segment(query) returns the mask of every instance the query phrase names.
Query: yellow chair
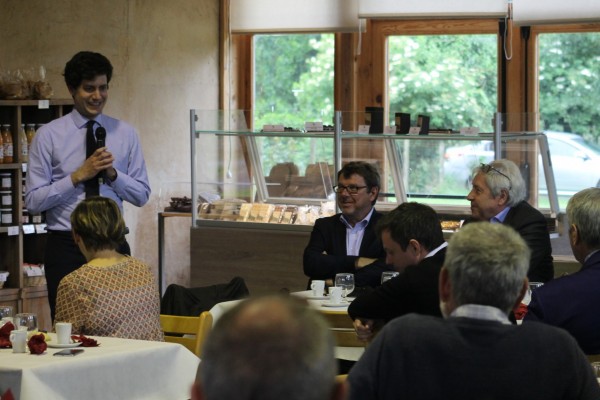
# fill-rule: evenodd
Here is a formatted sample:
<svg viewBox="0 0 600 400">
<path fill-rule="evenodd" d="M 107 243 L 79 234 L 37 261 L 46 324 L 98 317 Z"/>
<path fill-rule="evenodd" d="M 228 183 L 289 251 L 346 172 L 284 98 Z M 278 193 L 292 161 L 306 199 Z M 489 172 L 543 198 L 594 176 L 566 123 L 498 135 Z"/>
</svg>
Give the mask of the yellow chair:
<svg viewBox="0 0 600 400">
<path fill-rule="evenodd" d="M 204 311 L 198 317 L 180 316 L 160 314 L 160 319 L 166 342 L 178 343 L 184 346 L 200 358 L 201 356 L 202 348 L 208 334 L 212 328 L 213 320 L 212 316 L 209 311 Z"/>
<path fill-rule="evenodd" d="M 336 345 L 342 347 L 364 347 L 368 344 L 358 339 L 353 326 L 353 322 L 345 311 L 323 310 L 322 313 L 329 323 L 336 342 Z"/>
<path fill-rule="evenodd" d="M 600 362 L 600 354 L 595 354 L 597 355 L 587 355 L 587 357 L 590 363 L 596 362 Z"/>
</svg>

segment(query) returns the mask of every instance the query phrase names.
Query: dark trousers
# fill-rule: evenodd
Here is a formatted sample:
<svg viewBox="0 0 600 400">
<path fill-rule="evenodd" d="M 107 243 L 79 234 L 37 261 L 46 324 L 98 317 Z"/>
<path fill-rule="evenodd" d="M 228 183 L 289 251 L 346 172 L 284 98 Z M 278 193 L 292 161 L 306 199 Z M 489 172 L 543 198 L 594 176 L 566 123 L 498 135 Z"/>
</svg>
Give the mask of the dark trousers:
<svg viewBox="0 0 600 400">
<path fill-rule="evenodd" d="M 52 321 L 54 321 L 56 307 L 57 289 L 62 278 L 68 274 L 74 271 L 87 262 L 85 258 L 74 241 L 70 231 L 49 231 L 46 245 L 44 261 L 49 303 L 51 312 Z M 129 244 L 125 241 L 118 250 L 122 254 L 130 255 L 130 249 Z"/>
</svg>

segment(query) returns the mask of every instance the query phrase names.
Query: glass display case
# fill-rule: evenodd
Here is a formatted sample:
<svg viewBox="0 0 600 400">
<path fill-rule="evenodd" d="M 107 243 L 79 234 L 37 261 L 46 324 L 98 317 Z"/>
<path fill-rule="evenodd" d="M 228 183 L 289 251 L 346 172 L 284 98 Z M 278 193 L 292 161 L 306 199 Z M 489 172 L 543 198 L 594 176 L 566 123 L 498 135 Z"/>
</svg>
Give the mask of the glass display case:
<svg viewBox="0 0 600 400">
<path fill-rule="evenodd" d="M 382 185 L 377 205 L 378 210 L 390 210 L 406 200 L 428 203 L 446 218 L 461 219 L 471 213 L 466 196 L 470 189 L 471 170 L 496 158 L 509 158 L 519 165 L 528 186 L 528 201 L 554 221 L 560 212 L 546 135 L 535 132 L 512 132 L 467 134 L 431 132 L 422 135 L 412 129 L 410 134 L 396 134 L 394 127 L 385 127 L 383 132 L 369 133 L 367 112 L 336 112 L 332 125 L 321 130 L 310 130 L 319 124 L 308 123 L 303 127 L 286 127 L 285 123 L 254 129 L 250 129 L 251 111 L 209 111 L 191 110 L 192 210 L 194 224 L 212 221 L 243 223 L 267 223 L 279 225 L 312 225 L 315 218 L 335 213 L 335 195 L 332 188 L 336 183 L 336 172 L 348 161 L 361 160 L 374 163 L 381 173 Z"/>
</svg>

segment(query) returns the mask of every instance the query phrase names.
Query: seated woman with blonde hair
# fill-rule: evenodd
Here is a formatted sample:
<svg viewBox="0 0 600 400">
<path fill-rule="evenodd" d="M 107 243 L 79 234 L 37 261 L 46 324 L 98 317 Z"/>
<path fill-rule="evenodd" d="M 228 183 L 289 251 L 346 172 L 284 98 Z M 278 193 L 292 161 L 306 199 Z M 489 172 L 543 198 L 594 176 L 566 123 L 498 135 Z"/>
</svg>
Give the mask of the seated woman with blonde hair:
<svg viewBox="0 0 600 400">
<path fill-rule="evenodd" d="M 160 321 L 160 296 L 155 278 L 148 266 L 138 259 L 118 253 L 117 249 L 124 239 L 125 224 L 118 206 L 113 200 L 105 197 L 92 197 L 84 200 L 76 207 L 71 216 L 72 232 L 75 242 L 87 260 L 86 264 L 63 278 L 58 287 L 56 314 L 55 322 L 72 322 L 74 333 L 89 335 L 160 341 L 164 341 Z"/>
</svg>

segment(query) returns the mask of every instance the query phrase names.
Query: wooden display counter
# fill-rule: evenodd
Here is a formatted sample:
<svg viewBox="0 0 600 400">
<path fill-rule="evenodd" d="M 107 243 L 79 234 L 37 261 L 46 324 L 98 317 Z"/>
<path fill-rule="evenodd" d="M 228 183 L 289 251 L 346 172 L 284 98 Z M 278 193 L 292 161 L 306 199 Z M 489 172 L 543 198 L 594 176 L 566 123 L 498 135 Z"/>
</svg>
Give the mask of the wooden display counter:
<svg viewBox="0 0 600 400">
<path fill-rule="evenodd" d="M 190 239 L 191 282 L 190 287 L 197 287 L 229 282 L 236 275 L 244 279 L 252 296 L 277 292 L 284 288 L 292 292 L 306 289 L 308 278 L 303 274 L 302 258 L 304 249 L 308 243 L 312 226 L 263 224 L 220 221 L 198 221 L 197 226 L 191 228 Z"/>
</svg>

